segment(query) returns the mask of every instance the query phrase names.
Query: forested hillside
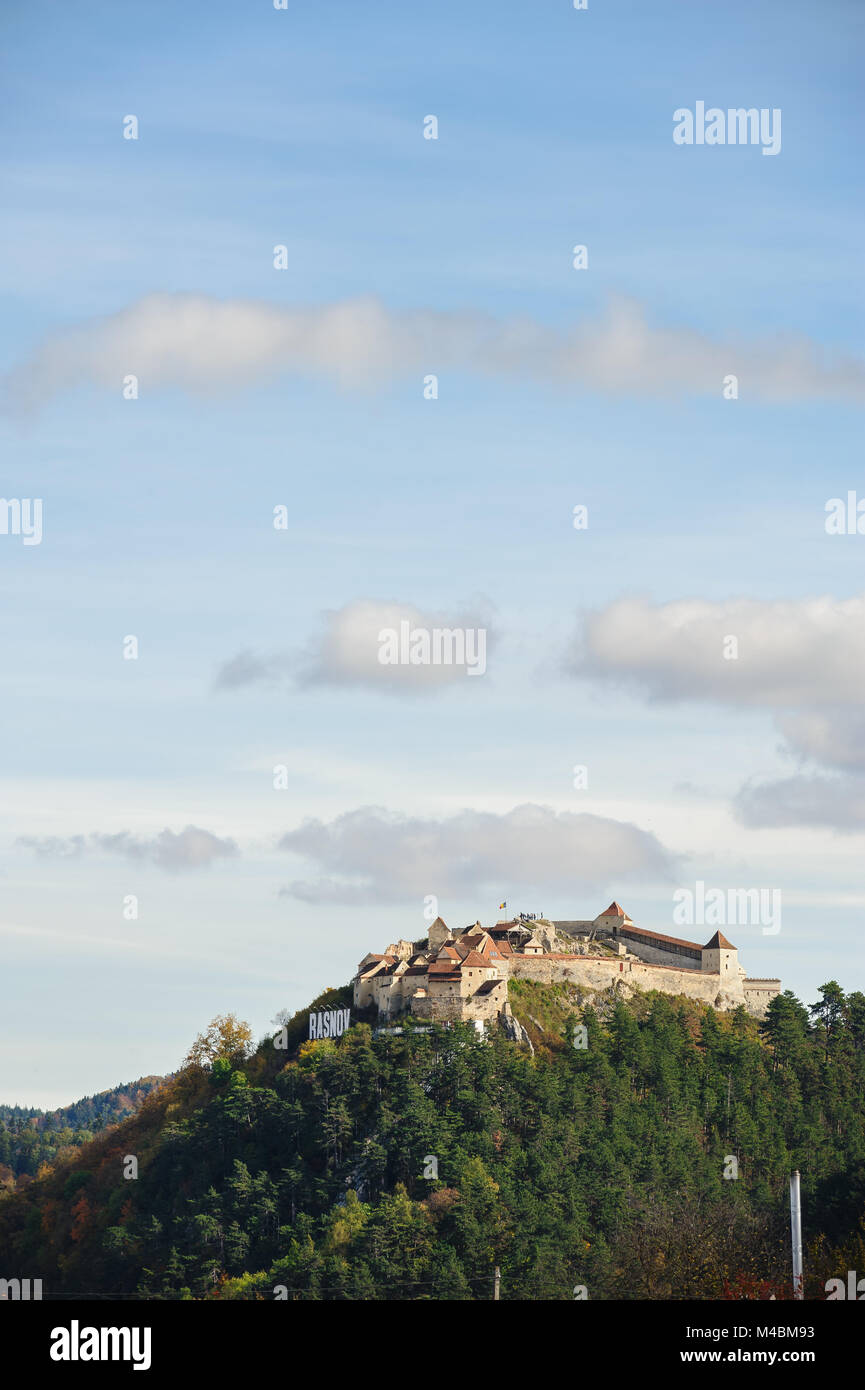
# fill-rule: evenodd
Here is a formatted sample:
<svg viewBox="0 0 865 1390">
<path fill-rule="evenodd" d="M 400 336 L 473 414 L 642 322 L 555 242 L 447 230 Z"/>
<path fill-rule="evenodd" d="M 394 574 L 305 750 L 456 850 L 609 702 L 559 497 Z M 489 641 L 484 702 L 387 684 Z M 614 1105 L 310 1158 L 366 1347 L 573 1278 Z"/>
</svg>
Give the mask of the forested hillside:
<svg viewBox="0 0 865 1390">
<path fill-rule="evenodd" d="M 91 1141 L 96 1134 L 126 1118 L 137 1110 L 146 1096 L 166 1078 L 158 1076 L 148 1076 L 82 1099 L 68 1106 L 50 1112 L 16 1106 L 0 1105 L 0 1189 L 9 1191 L 24 1185 L 46 1167 L 54 1164 L 58 1158 L 70 1158 L 74 1150 Z"/>
<path fill-rule="evenodd" d="M 338 1041 L 304 1042 L 306 1014 L 291 1021 L 287 1051 L 267 1039 L 252 1051 L 247 1029 L 228 1016 L 198 1039 L 182 1072 L 146 1099 L 138 1113 L 25 1190 L 0 1201 L 0 1242 L 10 1274 L 43 1278 L 47 1292 L 101 1291 L 162 1298 L 485 1299 L 492 1296 L 494 1266 L 500 1266 L 502 1299 L 571 1299 L 584 1286 L 590 1299 L 785 1296 L 789 1285 L 788 1175 L 801 1169 L 808 1292 L 822 1298 L 824 1279 L 865 1266 L 865 997 L 827 985 L 810 1011 L 788 993 L 776 999 L 763 1029 L 743 1011 L 723 1016 L 689 1001 L 654 995 L 582 1006 L 565 991 L 521 984 L 513 993 L 513 1007 L 531 1032 L 535 1053 L 495 1033 L 486 1041 L 465 1025 L 377 1037 L 361 1022 Z M 316 1006 L 339 1007 L 348 991 L 329 991 Z M 138 1159 L 138 1178 L 123 1178 L 129 1155 Z"/>
</svg>

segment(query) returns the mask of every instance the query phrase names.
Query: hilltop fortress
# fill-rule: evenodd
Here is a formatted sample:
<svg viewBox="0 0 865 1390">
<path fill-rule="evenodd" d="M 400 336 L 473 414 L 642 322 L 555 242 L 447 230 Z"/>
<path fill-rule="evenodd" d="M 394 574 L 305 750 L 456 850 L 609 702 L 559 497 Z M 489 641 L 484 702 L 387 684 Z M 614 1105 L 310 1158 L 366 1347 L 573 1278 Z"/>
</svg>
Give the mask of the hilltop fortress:
<svg viewBox="0 0 865 1390">
<path fill-rule="evenodd" d="M 592 921 L 554 921 L 525 915 L 485 929 L 479 922 L 461 931 L 450 931 L 440 917 L 432 923 L 426 941 L 397 940 L 382 954 L 367 954 L 360 963 L 354 982 L 354 1003 L 357 1008 L 375 1007 L 381 1020 L 391 1020 L 407 1012 L 421 1019 L 485 1022 L 509 1017 L 508 979 L 514 977 L 549 983 L 566 981 L 595 992 L 613 987 L 627 996 L 635 990 L 653 990 L 694 998 L 719 1010 L 731 1010 L 743 1005 L 751 1015 L 762 1018 L 771 999 L 780 992 L 780 979 L 750 979 L 738 961 L 738 951 L 718 930 L 704 946 L 637 927 L 616 901 Z"/>
</svg>

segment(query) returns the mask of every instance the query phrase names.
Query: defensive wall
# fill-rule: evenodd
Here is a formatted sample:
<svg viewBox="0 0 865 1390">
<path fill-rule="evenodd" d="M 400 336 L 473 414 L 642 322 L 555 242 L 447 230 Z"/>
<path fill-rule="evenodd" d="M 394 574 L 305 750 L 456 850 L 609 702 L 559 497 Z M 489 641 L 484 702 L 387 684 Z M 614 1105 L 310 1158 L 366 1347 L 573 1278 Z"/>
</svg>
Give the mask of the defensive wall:
<svg viewBox="0 0 865 1390">
<path fill-rule="evenodd" d="M 549 953 L 542 956 L 512 956 L 507 963 L 511 977 L 525 978 L 546 984 L 565 981 L 600 991 L 618 982 L 646 991 L 654 990 L 675 995 L 683 995 L 716 1007 L 734 1008 L 739 1005 L 751 1003 L 744 990 L 733 981 L 722 980 L 719 974 L 631 960 L 622 960 Z M 768 990 L 770 982 L 764 982 Z"/>
</svg>

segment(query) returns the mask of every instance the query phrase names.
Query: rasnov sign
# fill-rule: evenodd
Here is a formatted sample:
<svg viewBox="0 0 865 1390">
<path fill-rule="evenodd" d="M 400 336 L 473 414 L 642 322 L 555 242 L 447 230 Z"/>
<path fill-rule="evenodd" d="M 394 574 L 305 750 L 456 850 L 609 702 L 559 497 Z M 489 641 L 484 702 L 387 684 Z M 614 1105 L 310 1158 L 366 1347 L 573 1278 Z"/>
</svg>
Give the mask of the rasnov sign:
<svg viewBox="0 0 865 1390">
<path fill-rule="evenodd" d="M 350 1009 L 342 1009 L 318 1012 L 309 1014 L 309 1039 L 333 1038 L 341 1036 L 350 1027 Z"/>
</svg>

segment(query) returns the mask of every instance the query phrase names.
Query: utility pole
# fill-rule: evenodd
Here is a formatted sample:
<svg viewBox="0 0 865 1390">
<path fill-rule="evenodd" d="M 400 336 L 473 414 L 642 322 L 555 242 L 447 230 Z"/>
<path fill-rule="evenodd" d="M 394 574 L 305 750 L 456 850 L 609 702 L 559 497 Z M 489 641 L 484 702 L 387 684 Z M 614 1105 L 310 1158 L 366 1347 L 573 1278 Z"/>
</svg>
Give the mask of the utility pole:
<svg viewBox="0 0 865 1390">
<path fill-rule="evenodd" d="M 500 1301 L 500 1292 L 501 1276 L 499 1266 L 495 1266 L 494 1271 L 494 1288 L 493 1297 L 495 1301 Z"/>
<path fill-rule="evenodd" d="M 790 1179 L 791 1242 L 792 1246 L 792 1263 L 794 1298 L 800 1300 L 804 1299 L 802 1257 L 801 1206 L 800 1201 L 800 1175 L 799 1170 L 795 1170 Z"/>
</svg>

